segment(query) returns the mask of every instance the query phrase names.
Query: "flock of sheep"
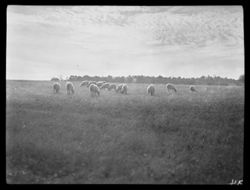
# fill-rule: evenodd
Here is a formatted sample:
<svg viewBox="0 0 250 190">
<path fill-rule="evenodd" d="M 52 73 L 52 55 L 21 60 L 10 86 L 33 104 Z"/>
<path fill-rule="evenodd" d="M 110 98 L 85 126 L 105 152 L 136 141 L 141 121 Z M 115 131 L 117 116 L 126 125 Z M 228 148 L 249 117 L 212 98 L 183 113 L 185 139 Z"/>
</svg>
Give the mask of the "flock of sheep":
<svg viewBox="0 0 250 190">
<path fill-rule="evenodd" d="M 105 82 L 106 81 L 97 81 L 99 82 L 93 81 L 83 81 L 80 83 L 80 87 L 81 87 L 85 86 L 89 88 L 90 93 L 92 97 L 96 96 L 100 96 L 100 90 L 108 89 L 109 91 L 114 90 L 116 93 L 127 94 L 128 88 L 127 84 L 118 84 L 118 85 Z M 66 88 L 67 94 L 74 94 L 75 92 L 73 83 L 68 81 L 67 83 L 66 81 Z M 152 97 L 155 93 L 155 88 L 153 84 L 150 84 L 147 88 L 147 94 L 150 94 Z M 54 93 L 59 93 L 61 86 L 59 82 L 55 82 L 53 85 L 53 89 Z M 166 83 L 166 87 L 169 92 L 172 91 L 177 92 L 176 88 L 175 87 L 173 84 L 168 83 L 167 85 Z M 192 85 L 188 88 L 193 92 L 197 92 L 194 86 Z"/>
</svg>

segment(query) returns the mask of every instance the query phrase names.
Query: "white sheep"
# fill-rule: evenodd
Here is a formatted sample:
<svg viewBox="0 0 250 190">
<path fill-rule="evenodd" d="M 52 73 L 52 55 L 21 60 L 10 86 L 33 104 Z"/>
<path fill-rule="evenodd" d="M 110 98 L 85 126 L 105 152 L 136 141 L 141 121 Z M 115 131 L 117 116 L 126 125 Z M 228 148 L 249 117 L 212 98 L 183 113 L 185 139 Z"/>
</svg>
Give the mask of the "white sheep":
<svg viewBox="0 0 250 190">
<path fill-rule="evenodd" d="M 98 86 L 94 84 L 91 84 L 89 87 L 90 92 L 92 97 L 95 96 L 100 96 L 100 90 Z"/>
<path fill-rule="evenodd" d="M 166 84 L 167 89 L 168 91 L 173 90 L 174 92 L 178 92 L 177 91 L 173 84 L 167 83 L 169 84 Z"/>
<path fill-rule="evenodd" d="M 109 83 L 105 83 L 101 85 L 100 89 L 109 89 L 110 84 Z"/>
<path fill-rule="evenodd" d="M 66 84 L 67 95 L 68 94 L 74 94 L 75 90 L 74 92 L 74 87 L 73 83 L 68 81 Z"/>
<path fill-rule="evenodd" d="M 109 88 L 108 89 L 109 91 L 113 89 L 116 90 L 116 85 L 114 84 L 110 84 Z"/>
<path fill-rule="evenodd" d="M 95 84 L 99 87 L 100 87 L 106 82 L 103 81 L 99 81 Z"/>
<path fill-rule="evenodd" d="M 197 91 L 193 85 L 192 85 L 188 88 L 193 92 L 197 92 Z"/>
<path fill-rule="evenodd" d="M 89 82 L 87 81 L 82 81 L 80 85 L 80 87 L 85 86 L 87 86 Z"/>
<path fill-rule="evenodd" d="M 150 84 L 147 88 L 147 93 L 151 95 L 152 96 L 153 96 L 155 92 L 155 88 L 153 84 Z"/>
<path fill-rule="evenodd" d="M 123 94 L 127 94 L 127 92 L 128 88 L 126 84 L 123 84 L 120 92 Z"/>
<path fill-rule="evenodd" d="M 117 93 L 121 91 L 123 84 L 119 84 L 116 88 L 116 91 Z"/>
<path fill-rule="evenodd" d="M 88 87 L 92 84 L 96 84 L 94 85 L 98 84 L 94 81 L 89 81 L 87 87 Z"/>
<path fill-rule="evenodd" d="M 53 85 L 53 92 L 55 93 L 59 93 L 59 92 L 61 85 L 57 82 L 56 81 Z"/>
</svg>

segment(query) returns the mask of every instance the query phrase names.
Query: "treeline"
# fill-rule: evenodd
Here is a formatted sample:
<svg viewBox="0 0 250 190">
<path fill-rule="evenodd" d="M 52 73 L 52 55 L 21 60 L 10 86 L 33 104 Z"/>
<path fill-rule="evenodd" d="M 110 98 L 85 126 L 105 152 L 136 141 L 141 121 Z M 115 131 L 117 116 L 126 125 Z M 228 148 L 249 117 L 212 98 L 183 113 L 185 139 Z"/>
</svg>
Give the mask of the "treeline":
<svg viewBox="0 0 250 190">
<path fill-rule="evenodd" d="M 177 84 L 198 85 L 241 85 L 245 82 L 241 80 L 243 74 L 238 80 L 226 78 L 222 78 L 218 76 L 202 76 L 198 78 L 192 78 L 172 77 L 166 77 L 160 76 L 156 77 L 152 76 L 134 75 L 130 75 L 126 77 L 122 76 L 115 77 L 108 75 L 110 76 L 99 77 L 101 76 L 87 76 L 89 75 L 82 76 L 72 75 L 66 80 L 73 81 L 81 81 L 85 80 L 92 81 L 106 81 L 112 83 L 112 82 L 117 83 L 144 83 L 163 84 L 170 83 Z M 50 80 L 56 81 L 57 79 L 58 78 L 53 78 Z"/>
</svg>

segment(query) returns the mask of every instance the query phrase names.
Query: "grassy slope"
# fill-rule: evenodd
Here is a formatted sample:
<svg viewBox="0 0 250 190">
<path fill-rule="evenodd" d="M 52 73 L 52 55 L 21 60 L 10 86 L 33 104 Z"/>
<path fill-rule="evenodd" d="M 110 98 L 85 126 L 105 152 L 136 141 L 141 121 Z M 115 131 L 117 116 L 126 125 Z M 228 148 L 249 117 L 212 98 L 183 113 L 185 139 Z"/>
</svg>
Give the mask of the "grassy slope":
<svg viewBox="0 0 250 190">
<path fill-rule="evenodd" d="M 76 83 L 76 93 L 73 97 L 66 95 L 64 84 L 60 94 L 56 95 L 52 93 L 51 82 L 7 81 L 7 124 L 6 128 L 7 148 L 7 183 L 165 183 L 197 183 L 201 184 L 208 183 L 224 184 L 229 182 L 233 179 L 243 179 L 243 133 L 244 111 L 244 91 L 242 87 L 235 87 L 197 86 L 199 93 L 190 93 L 187 86 L 177 86 L 178 93 L 174 95 L 167 95 L 163 85 L 156 85 L 156 97 L 151 97 L 145 94 L 146 85 L 140 84 L 129 84 L 129 95 L 116 94 L 115 92 L 101 91 L 101 98 L 91 98 L 86 87 L 79 88 L 79 83 Z"/>
</svg>

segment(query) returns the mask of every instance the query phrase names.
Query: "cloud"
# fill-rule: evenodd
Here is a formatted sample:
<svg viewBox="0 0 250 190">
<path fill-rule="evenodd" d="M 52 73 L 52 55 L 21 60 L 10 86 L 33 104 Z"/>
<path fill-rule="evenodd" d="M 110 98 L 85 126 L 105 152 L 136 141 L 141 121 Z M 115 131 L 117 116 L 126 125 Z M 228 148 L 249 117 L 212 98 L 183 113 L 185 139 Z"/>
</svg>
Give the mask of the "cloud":
<svg viewBox="0 0 250 190">
<path fill-rule="evenodd" d="M 167 12 L 150 12 L 150 7 L 140 7 L 132 6 L 128 7 L 110 6 L 81 6 L 79 7 L 27 7 L 26 9 L 31 9 L 38 14 L 31 15 L 12 13 L 8 15 L 8 24 L 15 23 L 25 23 L 29 24 L 33 23 L 49 25 L 57 27 L 59 26 L 63 29 L 72 27 L 74 32 L 76 29 L 83 32 L 93 27 L 100 32 L 95 33 L 98 34 L 108 32 L 108 28 L 112 27 L 117 29 L 117 35 L 121 34 L 121 30 L 137 30 L 137 33 L 147 35 L 148 40 L 157 40 L 159 44 L 168 45 L 191 45 L 204 46 L 215 41 L 226 45 L 243 43 L 243 16 L 241 11 L 231 13 L 228 8 L 222 7 L 170 7 Z M 133 12 L 137 10 L 137 14 L 125 14 L 125 12 Z M 160 9 L 159 7 L 154 7 L 155 10 Z M 192 14 L 182 14 L 184 13 L 191 12 Z M 192 13 L 196 9 L 196 14 Z"/>
<path fill-rule="evenodd" d="M 7 54 L 8 60 L 6 64 L 15 69 L 15 64 L 33 67 L 36 63 L 38 69 L 44 67 L 48 73 L 57 73 L 57 69 L 63 74 L 89 74 L 98 75 L 111 74 L 115 75 L 132 74 L 163 75 L 198 76 L 208 72 L 215 73 L 220 70 L 223 75 L 234 76 L 244 69 L 244 56 L 243 13 L 241 7 L 175 7 L 153 6 L 49 6 L 9 6 L 7 13 Z M 24 62 L 31 62 L 31 66 Z"/>
<path fill-rule="evenodd" d="M 139 14 L 134 18 L 130 18 L 132 23 L 138 30 L 145 31 L 151 33 L 151 37 L 158 40 L 162 44 L 167 45 L 171 45 L 175 44 L 180 45 L 191 45 L 204 46 L 208 43 L 215 41 L 219 43 L 228 44 L 243 44 L 243 17 L 242 12 L 231 13 L 227 11 L 222 12 L 222 13 L 212 9 L 211 11 L 205 11 L 195 14 L 180 14 L 168 12 L 152 13 L 147 13 Z"/>
</svg>

